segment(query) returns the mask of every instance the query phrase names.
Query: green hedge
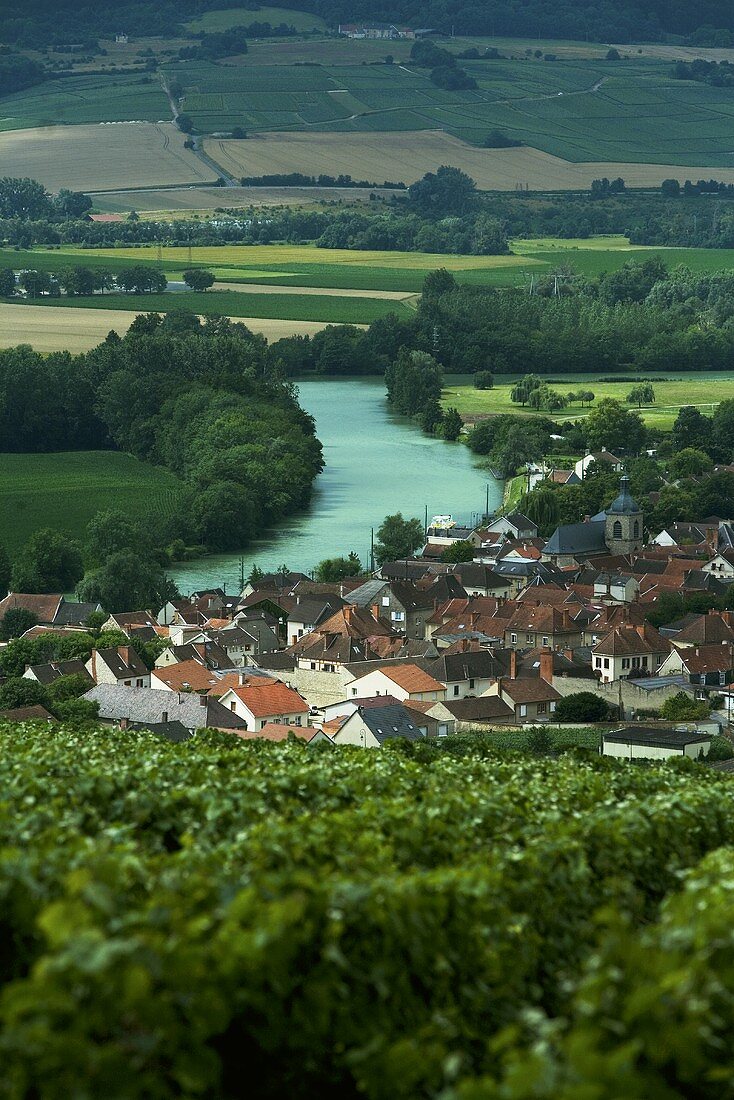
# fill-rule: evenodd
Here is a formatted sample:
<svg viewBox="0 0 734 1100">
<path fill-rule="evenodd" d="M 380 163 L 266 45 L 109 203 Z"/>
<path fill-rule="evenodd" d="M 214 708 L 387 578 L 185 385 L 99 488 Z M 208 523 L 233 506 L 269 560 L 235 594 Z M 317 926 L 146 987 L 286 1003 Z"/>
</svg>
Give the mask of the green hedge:
<svg viewBox="0 0 734 1100">
<path fill-rule="evenodd" d="M 555 759 L 494 751 L 489 738 L 463 739 L 439 748 L 394 743 L 379 751 L 245 743 L 225 734 L 203 733 L 182 746 L 101 727 L 0 726 L 0 1097 L 51 1099 L 208 1097 L 323 1098 L 507 1097 L 719 1096 L 731 1056 L 725 1034 L 734 1014 L 726 989 L 713 986 L 714 968 L 731 942 L 731 902 L 724 886 L 712 893 L 713 912 L 698 911 L 688 895 L 734 870 L 710 853 L 734 842 L 734 788 L 727 777 L 691 763 L 638 767 L 574 753 Z M 679 1053 L 659 1041 L 667 1008 L 659 984 L 671 979 Z M 637 1045 L 627 1054 L 625 1088 L 614 1093 L 615 1058 L 629 1035 Z M 584 1073 L 599 1086 L 574 1093 L 574 1077 Z M 700 1026 L 701 1002 L 717 1010 L 707 1029 Z M 701 979 L 708 1001 L 685 996 Z"/>
</svg>

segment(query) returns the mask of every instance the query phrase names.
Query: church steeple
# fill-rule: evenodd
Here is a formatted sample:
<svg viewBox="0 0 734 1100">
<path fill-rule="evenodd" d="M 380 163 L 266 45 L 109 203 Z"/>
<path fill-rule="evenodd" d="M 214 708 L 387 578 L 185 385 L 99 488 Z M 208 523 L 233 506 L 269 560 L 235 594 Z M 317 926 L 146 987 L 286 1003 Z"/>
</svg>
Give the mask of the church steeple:
<svg viewBox="0 0 734 1100">
<path fill-rule="evenodd" d="M 605 540 L 610 553 L 617 555 L 627 555 L 641 549 L 643 544 L 643 514 L 639 506 L 630 494 L 630 478 L 626 474 L 621 478 L 619 494 L 606 511 L 605 532 Z"/>
</svg>

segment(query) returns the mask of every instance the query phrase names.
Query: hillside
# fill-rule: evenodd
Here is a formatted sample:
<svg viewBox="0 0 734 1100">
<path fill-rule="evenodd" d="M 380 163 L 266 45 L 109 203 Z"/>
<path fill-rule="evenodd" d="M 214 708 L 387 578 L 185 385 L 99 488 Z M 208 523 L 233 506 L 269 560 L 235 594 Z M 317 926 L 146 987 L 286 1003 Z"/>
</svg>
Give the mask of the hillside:
<svg viewBox="0 0 734 1100">
<path fill-rule="evenodd" d="M 14 793 L 14 811 L 0 817 L 4 902 L 0 1016 L 5 1097 L 65 1098 L 83 1081 L 88 1097 L 241 1097 L 243 1072 L 265 1098 L 505 1097 L 568 1100 L 579 1095 L 713 1098 L 730 1075 L 727 1038 L 733 1021 L 730 988 L 734 819 L 734 789 L 729 778 L 693 764 L 635 768 L 625 763 L 498 754 L 485 739 L 454 738 L 444 745 L 394 743 L 378 751 L 244 743 L 234 735 L 203 732 L 176 746 L 143 731 L 0 725 L 0 782 Z"/>
</svg>

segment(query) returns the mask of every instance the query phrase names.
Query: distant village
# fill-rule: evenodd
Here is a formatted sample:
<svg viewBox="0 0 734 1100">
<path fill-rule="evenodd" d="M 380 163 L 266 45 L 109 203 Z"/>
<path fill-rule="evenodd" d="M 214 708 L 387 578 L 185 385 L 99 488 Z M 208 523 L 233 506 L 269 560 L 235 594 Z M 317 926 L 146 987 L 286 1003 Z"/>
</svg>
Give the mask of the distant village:
<svg viewBox="0 0 734 1100">
<path fill-rule="evenodd" d="M 617 497 L 606 511 L 558 529 L 545 541 L 534 523 L 518 512 L 492 518 L 477 528 L 462 527 L 445 515 L 430 522 L 421 554 L 384 564 L 371 575 L 319 584 L 300 571 L 263 575 L 232 595 L 216 587 L 155 607 L 109 615 L 101 630 L 121 632 L 131 643 L 92 650 L 91 658 L 26 666 L 24 677 L 48 685 L 63 676 L 83 675 L 89 686 L 83 698 L 98 704 L 100 721 L 124 728 L 147 728 L 173 740 L 187 740 L 200 728 L 222 729 L 240 738 L 282 741 L 293 735 L 315 744 L 326 742 L 376 748 L 391 738 L 442 738 L 462 731 L 573 723 L 572 701 L 582 696 L 604 714 L 601 752 L 626 758 L 704 755 L 712 739 L 729 725 L 734 695 L 734 612 L 718 610 L 693 613 L 655 627 L 647 620 L 662 597 L 725 596 L 734 577 L 734 524 L 715 515 L 700 523 L 675 523 L 644 540 L 644 516 L 622 474 Z M 22 637 L 82 632 L 95 606 L 71 602 L 63 596 L 10 592 L 0 603 L 0 619 L 17 607 L 32 613 L 37 622 Z M 696 721 L 661 721 L 670 701 L 704 704 Z M 453 564 L 440 559 L 458 541 L 474 547 L 473 560 Z M 1 718 L 53 720 L 41 706 L 3 711 Z M 139 644 L 162 642 L 152 669 L 138 656 Z M 591 460 L 616 463 L 607 451 Z"/>
</svg>

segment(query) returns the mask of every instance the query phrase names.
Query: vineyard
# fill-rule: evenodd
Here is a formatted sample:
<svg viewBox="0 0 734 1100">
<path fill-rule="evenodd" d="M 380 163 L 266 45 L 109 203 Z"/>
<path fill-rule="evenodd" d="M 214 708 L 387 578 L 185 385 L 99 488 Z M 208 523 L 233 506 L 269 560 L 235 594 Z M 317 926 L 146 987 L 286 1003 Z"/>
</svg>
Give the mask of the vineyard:
<svg viewBox="0 0 734 1100">
<path fill-rule="evenodd" d="M 380 751 L 250 743 L 214 731 L 173 746 L 146 732 L 0 725 L 0 787 L 6 794 L 0 824 L 0 982 L 0 1096 L 8 1099 L 240 1097 L 248 1086 L 258 1097 L 484 1100 L 716 1097 L 732 1095 L 732 934 L 734 870 L 734 787 L 728 777 L 689 763 L 654 768 L 615 764 L 581 752 L 553 758 L 499 752 L 486 738 L 455 738 L 442 745 L 394 743 Z"/>
</svg>

